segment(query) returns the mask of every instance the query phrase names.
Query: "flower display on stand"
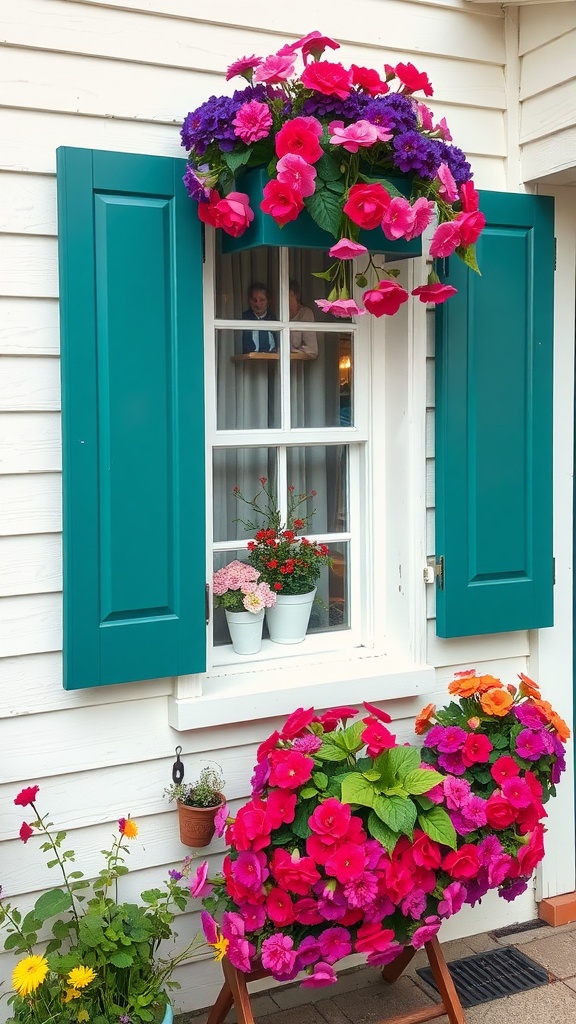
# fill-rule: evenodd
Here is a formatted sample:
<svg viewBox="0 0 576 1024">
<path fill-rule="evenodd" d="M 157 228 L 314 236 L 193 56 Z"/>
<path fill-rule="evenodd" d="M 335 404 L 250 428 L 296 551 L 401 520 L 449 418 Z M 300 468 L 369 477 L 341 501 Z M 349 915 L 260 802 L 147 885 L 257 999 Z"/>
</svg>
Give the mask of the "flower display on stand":
<svg viewBox="0 0 576 1024">
<path fill-rule="evenodd" d="M 303 986 L 325 986 L 336 981 L 336 964 L 351 953 L 365 953 L 369 964 L 386 965 L 408 945 L 418 948 L 435 936 L 443 922 L 466 904 L 475 905 L 490 888 L 509 901 L 522 892 L 544 853 L 544 806 L 562 772 L 567 726 L 541 697 L 535 684 L 522 675 L 519 689 L 470 671 L 451 684 L 461 701 L 435 713 L 431 705 L 416 720 L 419 734 L 429 728 L 423 748 L 399 744 L 388 728 L 391 719 L 385 712 L 366 702 L 358 720 L 356 708 L 338 707 L 317 715 L 314 709 L 299 709 L 258 748 L 251 798 L 227 824 L 226 839 L 230 848 L 221 875 L 207 879 L 206 865 L 201 866 L 204 930 L 208 943 L 243 973 L 262 965 L 276 979 L 286 981 L 305 971 Z"/>
<path fill-rule="evenodd" d="M 276 601 L 276 595 L 271 590 L 267 582 L 262 580 L 259 571 L 250 565 L 234 560 L 213 574 L 213 586 L 214 600 L 217 607 L 222 607 L 226 610 L 234 612 L 246 611 L 255 614 L 267 607 L 273 607 Z"/>
<path fill-rule="evenodd" d="M 254 517 L 247 520 L 239 519 L 248 531 L 254 531 L 254 539 L 248 542 L 248 561 L 275 594 L 292 595 L 302 594 L 313 590 L 320 575 L 322 566 L 331 564 L 330 554 L 327 545 L 315 542 L 297 534 L 309 525 L 316 510 L 304 515 L 302 508 L 317 494 L 314 490 L 308 494 L 296 493 L 294 485 L 289 485 L 286 524 L 282 521 L 276 498 L 269 485 L 266 477 L 260 477 L 261 491 L 252 499 L 245 498 L 238 487 L 234 488 L 235 497 L 251 509 Z"/>
<path fill-rule="evenodd" d="M 189 166 L 183 179 L 190 196 L 198 202 L 199 219 L 237 238 L 243 234 L 255 218 L 248 195 L 241 191 L 242 173 L 253 167 L 266 167 L 269 179 L 263 188 L 260 209 L 282 227 L 305 211 L 336 240 L 328 252 L 335 262 L 320 275 L 331 285 L 327 298 L 316 301 L 323 310 L 343 318 L 368 312 L 376 316 L 393 315 L 409 297 L 392 271 L 376 264 L 360 238 L 361 229 L 382 231 L 382 237 L 392 241 L 417 239 L 434 223 L 429 255 L 442 258 L 455 252 L 471 269 L 478 270 L 474 246 L 485 224 L 466 155 L 454 144 L 444 117 L 437 121 L 424 99 L 434 94 L 428 75 L 407 62 L 374 69 L 321 59 L 326 49 L 338 50 L 339 43 L 316 31 L 268 56 L 243 57 L 228 68 L 227 80 L 242 76 L 248 84 L 231 95 L 213 96 L 187 115 L 181 131 L 182 143 L 189 153 Z M 445 302 L 456 290 L 431 273 L 427 282 L 411 292 L 423 302 Z M 364 309 L 351 298 L 350 260 L 367 254 L 367 267 L 356 275 L 356 283 L 363 291 Z M 299 56 L 303 64 L 299 74 L 294 73 Z"/>
<path fill-rule="evenodd" d="M 49 855 L 48 867 L 58 869 L 61 884 L 43 893 L 25 915 L 6 900 L 0 901 L 0 923 L 8 933 L 3 946 L 21 956 L 12 973 L 13 993 L 7 997 L 13 1015 L 8 1020 L 25 1024 L 46 1024 L 56 1020 L 63 1024 L 143 1024 L 162 1020 L 171 989 L 180 987 L 172 978 L 173 970 L 204 944 L 203 936 L 198 936 L 175 955 L 159 955 L 160 943 L 175 938 L 173 924 L 177 911 L 184 910 L 192 893 L 186 884 L 181 884 L 192 863 L 188 859 L 180 870 L 170 870 L 167 886 L 142 892 L 141 903 L 118 901 L 118 881 L 129 870 L 123 862 L 129 851 L 125 841 L 138 837 L 138 825 L 129 817 L 121 818 L 110 850 L 104 852 L 105 864 L 94 881 L 89 881 L 75 865 L 75 853 L 65 848 L 66 831 L 54 831 L 47 815 L 41 816 L 35 805 L 39 787 L 35 785 L 24 788 L 13 801 L 18 806 L 31 809 L 35 820 L 23 822 L 19 835 L 24 844 L 34 837 L 41 839 L 41 850 Z"/>
</svg>

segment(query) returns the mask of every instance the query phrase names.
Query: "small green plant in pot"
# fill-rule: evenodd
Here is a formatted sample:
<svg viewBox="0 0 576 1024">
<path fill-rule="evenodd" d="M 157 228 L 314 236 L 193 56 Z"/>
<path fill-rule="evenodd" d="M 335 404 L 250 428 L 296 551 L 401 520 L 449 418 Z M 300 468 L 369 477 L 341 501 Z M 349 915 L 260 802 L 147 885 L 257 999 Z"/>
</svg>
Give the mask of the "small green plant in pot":
<svg viewBox="0 0 576 1024">
<path fill-rule="evenodd" d="M 205 766 L 200 772 L 197 781 L 189 783 L 181 781 L 175 782 L 165 791 L 171 801 L 176 799 L 179 819 L 180 837 L 183 844 L 195 848 L 208 846 L 215 832 L 215 819 L 218 811 L 225 807 L 225 798 L 222 791 L 225 782 L 220 767 Z"/>
</svg>

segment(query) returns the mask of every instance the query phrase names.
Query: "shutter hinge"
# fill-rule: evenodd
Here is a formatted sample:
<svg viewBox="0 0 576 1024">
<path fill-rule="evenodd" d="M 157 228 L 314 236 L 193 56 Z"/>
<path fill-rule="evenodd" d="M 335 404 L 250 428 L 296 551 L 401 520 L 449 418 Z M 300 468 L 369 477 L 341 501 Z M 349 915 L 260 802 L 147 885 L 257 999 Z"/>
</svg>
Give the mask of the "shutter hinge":
<svg viewBox="0 0 576 1024">
<path fill-rule="evenodd" d="M 437 558 L 431 555 L 427 560 L 427 566 L 423 569 L 424 583 L 431 584 L 436 581 L 440 590 L 444 590 L 444 555 Z"/>
<path fill-rule="evenodd" d="M 210 589 L 209 584 L 205 584 L 205 615 L 206 625 L 208 625 L 210 621 Z"/>
</svg>

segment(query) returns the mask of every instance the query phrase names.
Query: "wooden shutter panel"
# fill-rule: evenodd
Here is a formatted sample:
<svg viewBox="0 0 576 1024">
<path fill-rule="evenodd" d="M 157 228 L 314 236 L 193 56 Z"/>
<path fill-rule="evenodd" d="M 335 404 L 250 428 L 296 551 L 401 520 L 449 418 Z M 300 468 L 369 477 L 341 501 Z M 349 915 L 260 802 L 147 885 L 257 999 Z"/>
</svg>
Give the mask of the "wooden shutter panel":
<svg viewBox="0 0 576 1024">
<path fill-rule="evenodd" d="M 444 556 L 444 589 L 437 589 L 437 635 L 450 637 L 542 627 L 553 625 L 552 481 L 553 283 L 554 266 L 553 201 L 550 197 L 483 192 L 479 203 L 488 221 L 477 248 L 482 277 L 468 271 L 455 255 L 446 260 L 443 278 L 458 289 L 458 294 L 437 308 L 436 371 L 436 556 Z"/>
<path fill-rule="evenodd" d="M 186 162 L 176 159 L 64 148 L 58 150 L 59 243 L 63 435 L 64 551 L 64 687 L 70 689 L 202 671 L 205 667 L 205 511 L 202 283 L 201 227 L 181 181 Z"/>
</svg>

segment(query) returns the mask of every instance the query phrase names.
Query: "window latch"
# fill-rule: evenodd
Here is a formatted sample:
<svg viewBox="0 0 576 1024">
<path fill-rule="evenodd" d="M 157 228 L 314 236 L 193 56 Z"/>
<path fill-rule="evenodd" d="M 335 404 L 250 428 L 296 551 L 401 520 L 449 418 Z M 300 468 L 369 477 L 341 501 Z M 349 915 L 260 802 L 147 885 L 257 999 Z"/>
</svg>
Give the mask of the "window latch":
<svg viewBox="0 0 576 1024">
<path fill-rule="evenodd" d="M 434 556 L 430 556 L 427 560 L 427 564 L 423 571 L 424 584 L 432 584 L 437 581 L 439 589 L 444 590 L 444 556 L 440 556 L 438 559 Z"/>
</svg>

